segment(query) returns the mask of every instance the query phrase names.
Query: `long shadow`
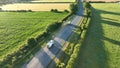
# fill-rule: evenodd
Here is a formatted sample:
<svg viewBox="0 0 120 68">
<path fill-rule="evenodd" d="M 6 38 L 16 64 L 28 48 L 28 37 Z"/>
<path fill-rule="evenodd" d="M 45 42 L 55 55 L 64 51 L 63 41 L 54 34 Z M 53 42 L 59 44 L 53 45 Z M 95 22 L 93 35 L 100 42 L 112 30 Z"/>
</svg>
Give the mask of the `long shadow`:
<svg viewBox="0 0 120 68">
<path fill-rule="evenodd" d="M 79 35 L 75 32 L 73 32 L 75 31 L 71 29 L 69 32 L 69 30 L 64 32 L 60 35 L 62 37 L 57 36 L 57 38 L 56 36 L 54 40 L 55 42 L 54 46 L 49 50 L 54 54 L 56 54 L 56 53 L 59 49 L 60 51 L 62 47 L 63 49 L 64 45 L 65 42 L 69 42 L 71 41 L 67 39 L 69 39 L 69 36 L 71 36 L 70 32 L 71 34 L 71 32 L 75 34 L 73 35 Z M 69 25 L 71 27 L 78 28 L 78 26 L 72 25 L 73 24 Z M 72 43 L 76 44 L 75 43 L 75 42 L 70 42 Z M 76 39 L 77 39 L 77 38 L 76 37 Z"/>
<path fill-rule="evenodd" d="M 120 15 L 120 13 L 107 11 L 102 10 L 98 9 L 96 10 L 104 14 L 111 14 L 116 15 Z"/>
<path fill-rule="evenodd" d="M 78 25 L 68 24 L 66 24 L 74 28 L 79 28 L 79 26 Z"/>
<path fill-rule="evenodd" d="M 55 39 L 57 42 L 57 43 L 61 44 L 62 47 L 63 43 L 63 42 L 67 41 L 73 31 L 73 27 L 69 25 L 66 25 L 65 28 L 64 28 L 59 32 L 60 33 L 56 35 Z"/>
<path fill-rule="evenodd" d="M 92 7 L 93 12 L 91 13 L 93 13 L 91 22 L 88 27 L 88 29 L 86 33 L 84 41 L 81 46 L 80 49 L 80 51 L 78 57 L 77 57 L 73 66 L 73 68 L 109 68 L 108 62 L 106 61 L 108 61 L 108 57 L 109 53 L 105 50 L 105 45 L 103 41 L 104 35 L 102 24 L 100 21 L 101 20 L 101 16 L 100 15 L 102 12 L 93 8 Z"/>
<path fill-rule="evenodd" d="M 66 57 L 70 57 L 70 55 L 66 54 L 63 50 L 59 49 L 59 52 L 56 53 L 60 53 L 56 55 L 55 58 L 56 59 L 57 59 L 61 62 L 65 62 L 64 61 Z M 53 60 L 52 61 L 48 66 L 47 68 L 59 68 L 59 66 L 60 64 L 57 65 L 56 60 Z"/>
<path fill-rule="evenodd" d="M 22 67 L 24 68 L 28 67 L 27 68 L 33 67 L 31 68 L 47 68 L 47 66 L 51 61 L 53 58 L 53 56 L 50 56 L 55 54 L 51 53 L 51 49 L 49 49 L 46 47 L 43 49 L 42 49 L 36 53 L 36 54 L 32 59 L 31 61 L 30 59 L 30 61 L 26 63 L 27 64 Z M 53 62 L 55 63 L 54 60 Z"/>
<path fill-rule="evenodd" d="M 56 55 L 56 54 L 62 47 L 62 45 L 56 41 L 55 41 L 54 45 L 50 48 L 49 47 L 49 51 L 53 54 Z"/>
<path fill-rule="evenodd" d="M 101 17 L 104 19 L 116 21 L 118 21 L 118 20 L 105 17 Z"/>
<path fill-rule="evenodd" d="M 103 23 L 114 26 L 120 27 L 120 23 L 116 22 L 114 22 L 106 20 L 102 20 L 103 22 Z"/>
<path fill-rule="evenodd" d="M 115 40 L 105 37 L 103 39 L 112 43 L 120 46 L 120 41 Z"/>
</svg>

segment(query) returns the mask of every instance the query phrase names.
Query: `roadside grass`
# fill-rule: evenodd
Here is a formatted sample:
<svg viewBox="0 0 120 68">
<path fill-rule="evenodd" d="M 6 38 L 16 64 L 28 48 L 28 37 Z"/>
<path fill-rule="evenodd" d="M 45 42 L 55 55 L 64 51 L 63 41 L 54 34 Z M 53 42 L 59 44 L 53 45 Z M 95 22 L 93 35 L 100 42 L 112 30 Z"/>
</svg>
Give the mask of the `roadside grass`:
<svg viewBox="0 0 120 68">
<path fill-rule="evenodd" d="M 91 22 L 88 28 L 87 32 L 85 36 L 84 42 L 81 45 L 79 53 L 74 63 L 74 67 L 77 68 L 120 68 L 120 9 L 119 11 L 120 5 L 116 3 L 92 3 L 93 8 L 92 9 L 92 17 Z"/>
<path fill-rule="evenodd" d="M 45 12 L 0 12 L 0 41 L 1 39 L 0 44 L 0 60 L 1 60 L 6 56 L 9 54 L 10 54 L 16 51 L 24 44 L 25 44 L 27 39 L 31 37 L 36 37 L 38 35 L 42 34 L 46 29 L 46 27 L 54 22 L 62 20 L 62 19 L 68 15 L 68 13 L 61 13 Z"/>
</svg>

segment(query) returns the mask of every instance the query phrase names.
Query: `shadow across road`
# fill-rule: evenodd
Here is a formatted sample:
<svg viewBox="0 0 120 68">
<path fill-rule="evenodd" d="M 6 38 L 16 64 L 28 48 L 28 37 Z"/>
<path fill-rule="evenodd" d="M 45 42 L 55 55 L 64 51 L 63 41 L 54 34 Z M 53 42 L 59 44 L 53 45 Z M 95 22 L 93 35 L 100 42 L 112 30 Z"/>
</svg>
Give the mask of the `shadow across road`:
<svg viewBox="0 0 120 68">
<path fill-rule="evenodd" d="M 23 66 L 23 68 L 46 68 L 48 64 L 52 61 L 52 63 L 51 68 L 53 68 L 55 61 L 54 61 L 51 60 L 55 57 L 58 58 L 60 57 L 62 53 L 64 53 L 62 50 L 63 47 L 64 49 L 65 45 L 64 45 L 67 40 L 68 42 L 68 39 L 71 35 L 73 32 L 74 28 L 78 27 L 76 26 L 78 25 L 82 22 L 80 22 L 82 18 L 81 14 L 82 16 L 83 12 L 83 9 L 81 8 L 80 7 L 82 7 L 82 2 L 80 2 L 79 12 L 78 13 L 71 22 L 71 25 L 65 25 L 58 33 L 57 35 L 56 33 L 56 35 L 53 39 L 55 42 L 54 46 L 52 48 L 48 49 L 47 46 L 43 48 L 33 57 L 31 61 Z"/>
</svg>

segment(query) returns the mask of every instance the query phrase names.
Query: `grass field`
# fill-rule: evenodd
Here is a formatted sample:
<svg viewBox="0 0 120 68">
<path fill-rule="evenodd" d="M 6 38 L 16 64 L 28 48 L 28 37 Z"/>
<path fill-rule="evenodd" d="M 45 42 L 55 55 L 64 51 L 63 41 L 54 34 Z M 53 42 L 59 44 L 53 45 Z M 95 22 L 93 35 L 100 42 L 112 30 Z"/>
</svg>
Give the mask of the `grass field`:
<svg viewBox="0 0 120 68">
<path fill-rule="evenodd" d="M 15 3 L 17 4 L 12 4 L 4 5 L 1 7 L 3 11 L 4 10 L 26 10 L 39 11 L 50 11 L 52 9 L 58 9 L 60 11 L 64 11 L 65 9 L 69 10 L 69 7 L 70 3 L 44 3 L 46 4 L 42 3 L 38 4 L 26 3 Z"/>
<path fill-rule="evenodd" d="M 88 30 L 86 34 L 85 39 L 83 43 L 80 48 L 80 50 L 78 56 L 75 61 L 74 63 L 74 67 L 72 68 L 120 68 L 120 9 L 119 11 L 120 5 L 116 3 L 92 3 L 93 9 L 92 8 L 93 13 L 92 11 L 93 14 L 91 22 L 88 28 Z"/>
<path fill-rule="evenodd" d="M 15 51 L 24 44 L 29 37 L 34 37 L 44 32 L 47 26 L 47 25 L 51 24 L 56 21 L 60 21 L 62 19 L 69 14 L 67 13 L 61 13 L 45 12 L 0 12 L 0 60 L 4 59 L 2 58 L 4 57 L 8 54 L 9 54 Z"/>
</svg>

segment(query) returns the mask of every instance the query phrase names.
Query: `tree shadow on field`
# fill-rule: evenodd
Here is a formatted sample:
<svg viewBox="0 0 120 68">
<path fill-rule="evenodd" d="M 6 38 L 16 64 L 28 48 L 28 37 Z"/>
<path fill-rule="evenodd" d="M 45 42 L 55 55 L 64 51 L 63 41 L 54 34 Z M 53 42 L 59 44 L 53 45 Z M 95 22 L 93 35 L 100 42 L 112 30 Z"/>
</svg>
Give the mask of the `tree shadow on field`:
<svg viewBox="0 0 120 68">
<path fill-rule="evenodd" d="M 97 8 L 97 12 L 98 11 L 104 14 L 111 14 L 116 15 L 120 15 L 120 13 L 113 12 L 101 10 L 100 9 L 98 10 Z"/>
<path fill-rule="evenodd" d="M 115 40 L 105 37 L 103 39 L 108 41 L 112 43 L 120 46 L 120 41 Z"/>
<path fill-rule="evenodd" d="M 91 22 L 88 27 L 88 29 L 86 33 L 84 41 L 81 46 L 80 49 L 78 56 L 75 61 L 74 65 L 73 65 L 74 67 L 72 68 L 109 68 L 108 61 L 108 57 L 109 53 L 106 51 L 104 41 L 103 43 L 103 39 L 105 39 L 104 37 L 104 33 L 102 25 L 103 24 L 99 21 L 101 21 L 101 17 L 100 14 L 104 12 L 102 12 L 97 10 L 93 8 L 92 7 L 93 12 L 91 13 L 93 13 L 92 17 Z"/>
<path fill-rule="evenodd" d="M 117 20 L 105 17 L 102 18 L 105 19 L 112 20 L 115 21 L 119 21 Z"/>
<path fill-rule="evenodd" d="M 114 22 L 106 20 L 102 20 L 104 24 L 105 23 L 106 24 L 115 26 L 120 27 L 120 23 L 116 22 Z"/>
</svg>

